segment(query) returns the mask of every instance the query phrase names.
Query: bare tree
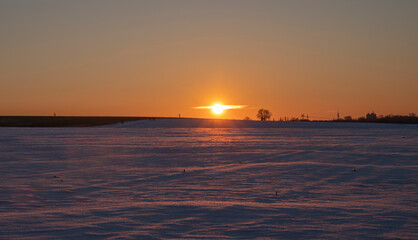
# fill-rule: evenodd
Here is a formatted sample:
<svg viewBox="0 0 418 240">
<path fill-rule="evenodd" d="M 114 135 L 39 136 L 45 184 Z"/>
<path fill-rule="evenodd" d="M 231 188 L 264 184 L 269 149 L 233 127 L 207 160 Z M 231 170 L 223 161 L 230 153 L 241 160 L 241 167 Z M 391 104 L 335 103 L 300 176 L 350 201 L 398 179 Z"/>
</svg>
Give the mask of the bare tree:
<svg viewBox="0 0 418 240">
<path fill-rule="evenodd" d="M 272 115 L 270 111 L 265 109 L 259 109 L 257 114 L 257 118 L 261 120 L 261 121 L 265 121 L 270 119 Z"/>
</svg>

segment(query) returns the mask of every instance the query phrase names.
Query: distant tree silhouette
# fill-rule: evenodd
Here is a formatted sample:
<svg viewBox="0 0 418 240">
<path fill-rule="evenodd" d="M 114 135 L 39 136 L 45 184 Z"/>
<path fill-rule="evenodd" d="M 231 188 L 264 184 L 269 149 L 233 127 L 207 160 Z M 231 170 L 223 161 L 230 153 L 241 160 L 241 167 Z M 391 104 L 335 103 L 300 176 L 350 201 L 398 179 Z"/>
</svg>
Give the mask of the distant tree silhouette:
<svg viewBox="0 0 418 240">
<path fill-rule="evenodd" d="M 346 121 L 352 121 L 353 120 L 351 116 L 345 116 L 344 119 Z"/>
<path fill-rule="evenodd" d="M 251 120 L 251 118 L 247 116 L 242 120 Z"/>
<path fill-rule="evenodd" d="M 367 120 L 372 121 L 377 119 L 377 115 L 373 112 L 371 113 L 367 113 L 366 118 Z"/>
<path fill-rule="evenodd" d="M 257 114 L 257 118 L 261 120 L 261 121 L 265 121 L 270 119 L 272 115 L 270 111 L 265 109 L 259 109 Z"/>
</svg>

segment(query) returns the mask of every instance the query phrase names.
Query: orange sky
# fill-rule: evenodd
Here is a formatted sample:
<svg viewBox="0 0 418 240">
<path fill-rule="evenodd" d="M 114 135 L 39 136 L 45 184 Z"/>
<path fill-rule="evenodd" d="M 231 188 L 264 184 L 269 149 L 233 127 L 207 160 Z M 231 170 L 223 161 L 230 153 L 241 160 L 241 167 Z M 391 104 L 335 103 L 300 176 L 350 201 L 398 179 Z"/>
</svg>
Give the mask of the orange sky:
<svg viewBox="0 0 418 240">
<path fill-rule="evenodd" d="M 221 117 L 241 119 L 248 116 L 254 119 L 258 108 L 270 109 L 276 119 L 284 116 L 297 117 L 304 113 L 318 119 L 334 118 L 338 109 L 341 116 L 350 115 L 357 117 L 371 111 L 381 114 L 399 114 L 418 113 L 418 27 L 418 1 L 244 1 L 62 1 L 0 1 L 0 115 L 71 115 L 166 116 L 215 117 L 210 110 L 193 108 L 218 103 L 234 105 L 248 105 L 243 109 L 226 110 Z"/>
</svg>

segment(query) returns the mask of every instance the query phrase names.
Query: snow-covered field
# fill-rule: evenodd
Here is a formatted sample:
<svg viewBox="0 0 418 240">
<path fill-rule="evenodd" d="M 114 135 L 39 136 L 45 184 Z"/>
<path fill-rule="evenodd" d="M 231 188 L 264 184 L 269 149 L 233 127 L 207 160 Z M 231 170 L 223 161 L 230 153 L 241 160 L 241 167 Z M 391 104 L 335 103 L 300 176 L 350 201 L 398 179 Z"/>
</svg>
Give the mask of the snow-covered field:
<svg viewBox="0 0 418 240">
<path fill-rule="evenodd" d="M 232 238 L 247 239 L 262 238 L 285 239 L 364 239 L 387 238 L 418 239 L 418 125 L 342 123 L 268 123 L 233 121 L 225 123 L 214 123 L 210 120 L 170 120 L 142 121 L 95 128 L 0 128 L 0 239 L 99 239 L 216 238 L 225 239 Z"/>
</svg>

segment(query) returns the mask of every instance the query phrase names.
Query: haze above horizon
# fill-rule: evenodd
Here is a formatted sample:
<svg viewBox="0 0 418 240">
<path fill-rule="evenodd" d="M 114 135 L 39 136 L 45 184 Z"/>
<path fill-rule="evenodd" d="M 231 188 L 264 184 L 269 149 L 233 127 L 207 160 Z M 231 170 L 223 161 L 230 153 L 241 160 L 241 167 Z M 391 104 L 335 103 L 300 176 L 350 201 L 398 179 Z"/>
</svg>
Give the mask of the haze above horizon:
<svg viewBox="0 0 418 240">
<path fill-rule="evenodd" d="M 283 116 L 296 117 L 307 113 L 312 119 L 333 118 L 338 110 L 341 116 L 349 115 L 357 117 L 373 111 L 379 114 L 406 114 L 418 111 L 418 27 L 418 1 L 307 1 L 249 1 L 245 0 L 217 1 L 159 1 L 52 1 L 22 1 L 0 1 L 0 115 L 78 115 L 140 116 L 183 117 L 213 117 L 212 109 L 196 109 L 195 106 L 212 106 L 217 103 L 228 105 L 244 105 L 248 107 L 227 110 L 218 116 L 222 118 L 242 118 L 248 116 L 254 119 L 258 108 L 270 109 L 276 119 Z"/>
</svg>

